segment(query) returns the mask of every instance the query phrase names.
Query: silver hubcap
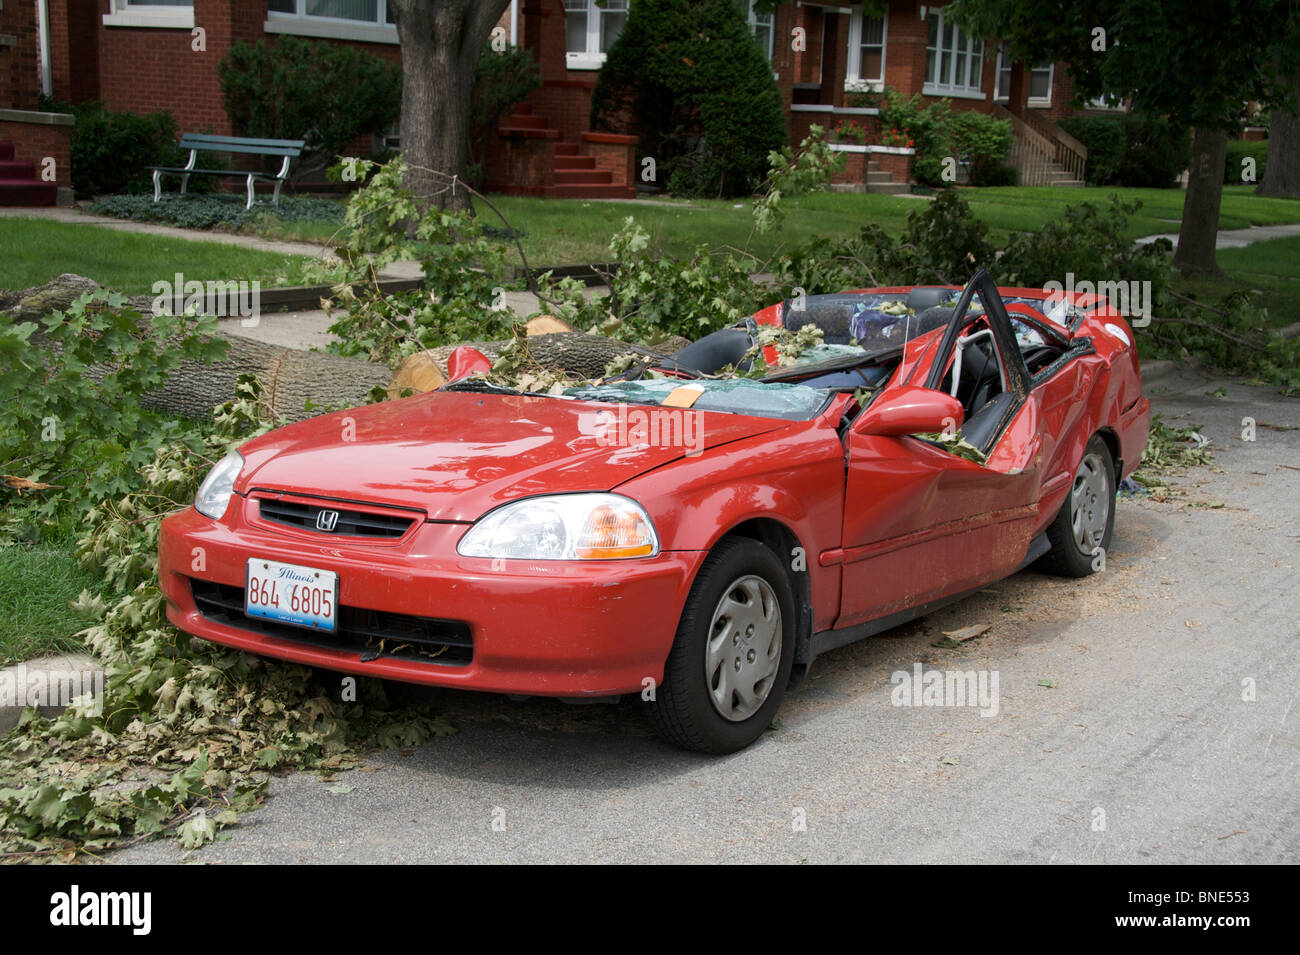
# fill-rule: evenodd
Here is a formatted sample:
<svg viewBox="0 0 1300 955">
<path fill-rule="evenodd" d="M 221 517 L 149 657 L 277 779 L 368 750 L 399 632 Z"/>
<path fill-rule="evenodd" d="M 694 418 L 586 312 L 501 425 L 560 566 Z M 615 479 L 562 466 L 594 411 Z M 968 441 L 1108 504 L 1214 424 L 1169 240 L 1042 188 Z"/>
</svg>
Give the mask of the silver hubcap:
<svg viewBox="0 0 1300 955">
<path fill-rule="evenodd" d="M 1083 458 L 1075 477 L 1071 497 L 1071 510 L 1074 541 L 1083 554 L 1091 555 L 1103 540 L 1108 520 L 1110 503 L 1106 467 L 1098 455 L 1090 453 Z"/>
<path fill-rule="evenodd" d="M 770 694 L 780 661 L 783 630 L 780 606 L 772 587 L 762 578 L 750 574 L 735 580 L 725 591 L 714 611 L 706 648 L 705 675 L 713 706 L 726 719 L 737 722 L 747 719 L 761 707 Z"/>
</svg>

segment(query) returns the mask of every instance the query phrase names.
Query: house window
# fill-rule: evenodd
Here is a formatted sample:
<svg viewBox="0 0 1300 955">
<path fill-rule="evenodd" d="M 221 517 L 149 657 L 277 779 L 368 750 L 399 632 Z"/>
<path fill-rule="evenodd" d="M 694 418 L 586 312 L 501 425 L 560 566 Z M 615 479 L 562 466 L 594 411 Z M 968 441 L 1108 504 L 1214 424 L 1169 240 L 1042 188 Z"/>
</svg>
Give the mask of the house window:
<svg viewBox="0 0 1300 955">
<path fill-rule="evenodd" d="M 1051 99 L 1053 71 L 1053 64 L 1049 63 L 1032 67 L 1029 73 L 1029 84 L 1028 99 L 1031 104 L 1037 104 L 1050 105 Z"/>
<path fill-rule="evenodd" d="M 268 0 L 268 15 L 264 26 L 265 32 L 396 44 L 398 40 L 394 24 L 394 16 L 388 9 L 388 0 Z"/>
<path fill-rule="evenodd" d="M 751 30 L 770 62 L 772 58 L 774 45 L 774 13 L 756 13 L 754 9 L 756 0 L 748 0 L 748 22 Z"/>
<path fill-rule="evenodd" d="M 1029 87 L 1028 92 L 1028 101 L 1031 106 L 1050 106 L 1053 76 L 1053 64 L 1045 63 L 1031 68 L 1028 72 Z M 997 102 L 1006 102 L 1009 98 L 1012 63 L 1005 50 L 999 49 L 994 97 Z"/>
<path fill-rule="evenodd" d="M 879 90 L 883 87 L 886 28 L 885 18 L 864 17 L 861 6 L 855 6 L 852 10 L 849 26 L 848 53 L 845 89 L 858 91 Z"/>
<path fill-rule="evenodd" d="M 628 13 L 629 0 L 608 0 L 601 6 L 597 6 L 595 0 L 564 0 L 566 39 L 566 66 L 570 69 L 598 69 L 603 65 L 606 55 L 624 26 Z"/>
<path fill-rule="evenodd" d="M 393 19 L 386 9 L 386 0 L 268 0 L 268 11 L 293 16 L 345 20 L 371 24 L 393 23 Z"/>
<path fill-rule="evenodd" d="M 929 95 L 944 95 L 968 98 L 984 98 L 980 88 L 983 65 L 983 39 L 971 36 L 941 10 L 928 13 L 928 24 L 926 79 L 922 91 Z"/>
<path fill-rule="evenodd" d="M 192 29 L 194 25 L 193 0 L 113 0 L 109 5 L 109 12 L 103 15 L 102 21 L 105 26 L 144 27 L 155 27 L 175 29 Z"/>
</svg>

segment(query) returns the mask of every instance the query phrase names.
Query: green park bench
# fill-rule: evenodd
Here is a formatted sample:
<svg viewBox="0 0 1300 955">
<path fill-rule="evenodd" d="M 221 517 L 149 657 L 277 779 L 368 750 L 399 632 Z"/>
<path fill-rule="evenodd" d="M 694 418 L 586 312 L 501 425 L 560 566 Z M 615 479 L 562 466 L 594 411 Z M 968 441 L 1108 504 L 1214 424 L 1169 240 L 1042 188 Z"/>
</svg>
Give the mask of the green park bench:
<svg viewBox="0 0 1300 955">
<path fill-rule="evenodd" d="M 190 151 L 189 160 L 184 167 L 148 166 L 152 171 L 155 203 L 161 198 L 161 176 L 166 175 L 179 175 L 181 182 L 180 193 L 184 196 L 190 175 L 205 175 L 246 179 L 247 200 L 245 208 L 251 208 L 255 200 L 254 183 L 259 180 L 275 183 L 271 203 L 277 205 L 281 187 L 287 177 L 291 159 L 300 156 L 304 145 L 304 140 L 263 139 L 195 134 L 182 135 L 179 146 Z M 284 157 L 279 170 L 275 175 L 255 171 L 205 169 L 195 168 L 199 152 L 234 153 Z"/>
</svg>

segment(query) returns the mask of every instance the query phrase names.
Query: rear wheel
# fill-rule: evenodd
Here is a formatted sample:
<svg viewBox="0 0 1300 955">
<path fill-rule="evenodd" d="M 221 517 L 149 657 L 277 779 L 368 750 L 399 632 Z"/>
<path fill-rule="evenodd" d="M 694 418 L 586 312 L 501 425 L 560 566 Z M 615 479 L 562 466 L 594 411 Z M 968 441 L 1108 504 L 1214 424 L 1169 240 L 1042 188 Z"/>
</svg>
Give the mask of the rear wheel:
<svg viewBox="0 0 1300 955">
<path fill-rule="evenodd" d="M 734 752 L 752 743 L 768 727 L 782 700 L 793 664 L 795 611 L 790 585 L 781 562 L 766 546 L 747 538 L 725 538 L 706 558 L 688 598 L 665 670 L 664 681 L 650 705 L 651 717 L 659 732 L 669 741 L 686 748 L 716 754 Z"/>
<path fill-rule="evenodd" d="M 1039 562 L 1045 570 L 1066 576 L 1085 577 L 1103 566 L 1105 549 L 1109 548 L 1113 531 L 1117 485 L 1112 457 L 1106 444 L 1100 436 L 1094 435 L 1087 444 L 1070 489 L 1058 515 L 1046 532 L 1052 549 Z"/>
</svg>

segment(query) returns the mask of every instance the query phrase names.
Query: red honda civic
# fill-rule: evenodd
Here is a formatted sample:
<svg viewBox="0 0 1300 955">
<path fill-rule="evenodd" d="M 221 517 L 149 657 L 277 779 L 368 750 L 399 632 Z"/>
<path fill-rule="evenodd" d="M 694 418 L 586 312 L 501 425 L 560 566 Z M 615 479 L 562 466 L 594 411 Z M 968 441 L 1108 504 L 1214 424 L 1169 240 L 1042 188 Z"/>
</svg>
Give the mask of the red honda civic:
<svg viewBox="0 0 1300 955">
<path fill-rule="evenodd" d="M 788 300 L 692 344 L 658 366 L 548 395 L 517 392 L 468 376 L 427 395 L 316 417 L 256 437 L 215 465 L 191 507 L 166 518 L 160 536 L 160 575 L 170 621 L 188 633 L 258 654 L 364 676 L 501 693 L 581 698 L 637 694 L 669 741 L 713 754 L 735 751 L 756 740 L 818 654 L 910 620 L 1031 564 L 1078 577 L 1100 568 L 1112 534 L 1117 483 L 1137 466 L 1151 419 L 1130 326 L 1103 298 L 999 287 L 982 271 L 965 287 L 874 288 Z M 791 363 L 771 359 L 761 379 L 718 375 L 726 367 L 747 364 L 764 324 L 794 330 L 811 323 L 825 336 Z"/>
</svg>

